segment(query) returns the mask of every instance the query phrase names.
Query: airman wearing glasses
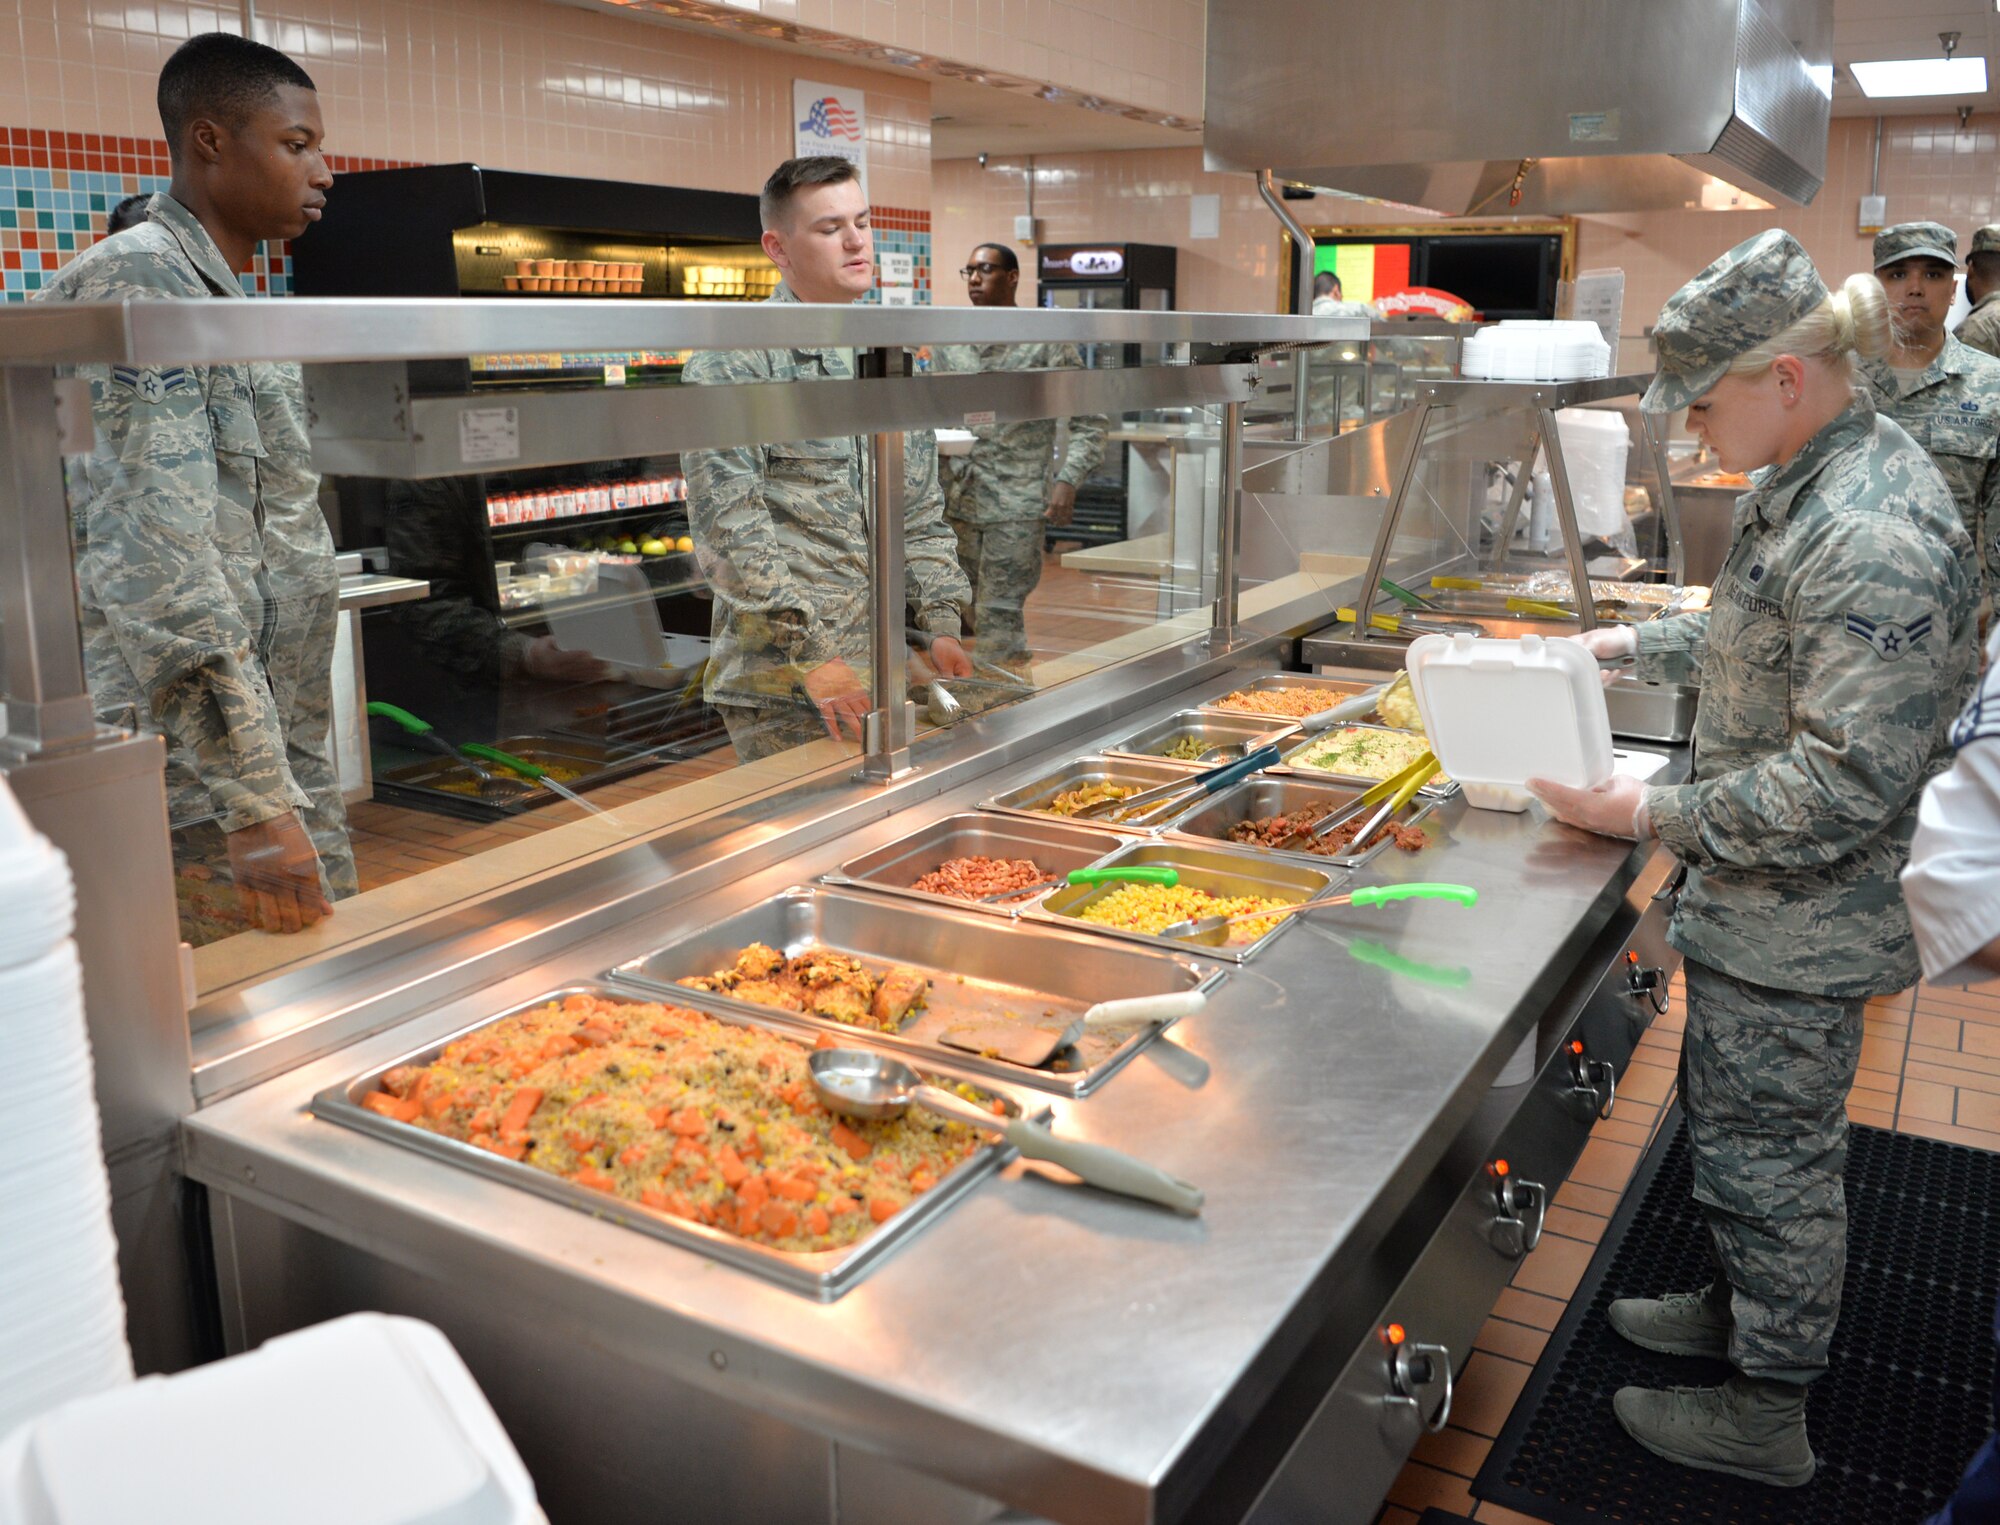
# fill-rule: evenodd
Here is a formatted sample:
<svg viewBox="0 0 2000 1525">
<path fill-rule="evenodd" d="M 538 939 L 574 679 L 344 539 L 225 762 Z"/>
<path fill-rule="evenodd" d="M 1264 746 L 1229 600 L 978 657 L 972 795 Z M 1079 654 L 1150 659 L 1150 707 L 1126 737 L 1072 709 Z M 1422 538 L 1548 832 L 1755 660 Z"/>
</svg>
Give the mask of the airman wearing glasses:
<svg viewBox="0 0 2000 1525">
<path fill-rule="evenodd" d="M 1023 605 L 1042 575 L 1045 523 L 1061 527 L 1072 521 L 1077 488 L 1102 461 L 1107 420 L 1097 415 L 1068 418 L 1068 442 L 1058 457 L 1056 419 L 1042 419 L 975 427 L 972 451 L 958 461 L 946 497 L 946 517 L 956 534 L 960 561 L 972 586 L 974 627 L 981 659 L 1025 673 L 1029 655 Z M 982 344 L 941 346 L 936 358 L 939 370 L 960 372 L 1081 368 L 1081 355 L 1072 343 L 1043 343 L 1016 345 Z M 961 271 L 973 306 L 1014 307 L 1019 283 L 1018 259 L 1005 245 L 977 246 Z"/>
</svg>

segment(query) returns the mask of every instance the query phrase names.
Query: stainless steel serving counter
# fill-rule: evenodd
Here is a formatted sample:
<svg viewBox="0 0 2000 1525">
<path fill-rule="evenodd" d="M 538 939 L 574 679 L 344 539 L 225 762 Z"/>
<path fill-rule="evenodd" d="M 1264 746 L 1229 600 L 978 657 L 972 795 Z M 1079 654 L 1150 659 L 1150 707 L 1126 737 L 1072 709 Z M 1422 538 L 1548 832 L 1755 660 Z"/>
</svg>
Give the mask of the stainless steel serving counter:
<svg viewBox="0 0 2000 1525">
<path fill-rule="evenodd" d="M 1539 1033 L 1538 1071 L 1564 1061 L 1554 1052 L 1662 876 L 1652 849 L 1591 837 L 1541 819 L 1441 807 L 1437 841 L 1421 855 L 1383 854 L 1352 881 L 1453 880 L 1482 891 L 1476 910 L 1425 902 L 1309 915 L 1231 975 L 1200 1016 L 1179 1024 L 1084 1101 L 1054 1100 L 1057 1131 L 1128 1149 L 1207 1189 L 1205 1215 L 1183 1220 L 1016 1161 L 831 1304 L 820 1304 L 682 1250 L 307 1115 L 306 1102 L 321 1087 L 746 906 L 1229 686 L 1211 672 L 1199 684 L 1103 718 L 1102 729 L 925 796 L 841 839 L 666 912 L 578 942 L 534 967 L 203 1108 L 184 1123 L 187 1173 L 208 1188 L 231 1348 L 355 1307 L 384 1307 L 432 1318 L 459 1344 L 537 1478 L 553 1517 L 984 1522 L 1005 1505 L 1081 1525 L 1208 1519 L 1368 1519 L 1353 1499 L 1314 1499 L 1313 1439 L 1323 1401 L 1431 1229 L 1411 1223 L 1412 1204 L 1432 1201 L 1441 1219 L 1488 1146 L 1480 1119 L 1512 1116 L 1527 1088 L 1492 1086 L 1525 1037 Z M 1415 1435 L 1392 1402 L 1365 1411 L 1405 1451 Z M 1460 1311 L 1476 1328 L 1498 1288 L 1472 1282 Z"/>
</svg>

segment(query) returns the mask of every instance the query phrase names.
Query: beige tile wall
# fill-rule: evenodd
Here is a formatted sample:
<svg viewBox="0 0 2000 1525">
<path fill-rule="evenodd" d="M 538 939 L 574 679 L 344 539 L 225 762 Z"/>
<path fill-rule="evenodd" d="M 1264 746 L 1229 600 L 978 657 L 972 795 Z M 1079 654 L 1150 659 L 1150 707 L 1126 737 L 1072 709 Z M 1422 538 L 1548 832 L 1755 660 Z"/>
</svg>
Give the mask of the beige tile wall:
<svg viewBox="0 0 2000 1525">
<path fill-rule="evenodd" d="M 1617 266 L 1627 270 L 1626 332 L 1638 334 L 1682 281 L 1737 243 L 1769 227 L 1783 227 L 1798 237 L 1830 284 L 1871 265 L 1870 239 L 1857 231 L 1859 200 L 1870 188 L 1874 124 L 1873 119 L 1836 119 L 1829 139 L 1827 183 L 1811 206 L 1762 212 L 1652 213 L 1583 219 L 1578 256 L 1582 266 Z M 1886 118 L 1880 180 L 1892 222 L 1935 218 L 1958 231 L 1962 253 L 1973 229 L 2000 217 L 2000 116 L 1976 114 L 1962 131 L 1954 115 Z"/>
<path fill-rule="evenodd" d="M 751 191 L 792 148 L 792 79 L 803 77 L 867 90 L 871 198 L 879 205 L 923 209 L 929 200 L 929 85 L 923 80 L 760 48 L 730 39 L 532 0 L 259 0 L 259 36 L 297 57 L 321 87 L 332 150 L 357 157 L 423 162 L 477 161 L 496 167 L 737 191 Z M 0 125 L 154 138 L 161 133 L 152 101 L 159 66 L 194 31 L 240 28 L 240 7 L 186 0 L 0 0 Z"/>
<path fill-rule="evenodd" d="M 1097 241 L 1160 243 L 1178 247 L 1178 304 L 1182 310 L 1271 311 L 1276 303 L 1275 225 L 1248 175 L 1206 173 L 1199 147 L 1040 156 L 1034 160 L 1034 208 L 1046 243 Z M 1021 159 L 993 157 L 983 171 L 974 160 L 943 160 L 933 164 L 932 230 L 939 272 L 955 271 L 975 244 L 999 238 L 1012 244 L 1013 219 L 1026 211 L 1026 165 Z M 1220 237 L 1210 240 L 1189 240 L 1190 202 L 1197 193 L 1220 196 Z M 966 303 L 962 282 L 940 273 L 935 300 L 941 305 Z M 1031 302 L 1034 282 L 1025 278 L 1021 302 Z"/>
<path fill-rule="evenodd" d="M 730 0 L 733 9 L 753 12 L 772 21 L 814 27 L 971 66 L 1014 73 L 1077 91 L 1198 120 L 1202 112 L 1205 0 Z"/>
<path fill-rule="evenodd" d="M 1046 241 L 1112 240 L 1174 243 L 1181 248 L 1181 306 L 1187 309 L 1269 311 L 1276 303 L 1277 228 L 1246 176 L 1207 174 L 1198 148 L 1046 156 L 1037 159 L 1036 209 Z M 1678 284 L 1728 248 L 1766 227 L 1785 227 L 1799 237 L 1831 283 L 1870 265 L 1870 240 L 1857 232 L 1858 200 L 1870 186 L 1874 122 L 1869 119 L 1837 119 L 1831 126 L 1826 185 L 1810 207 L 1757 212 L 1663 212 L 1594 216 L 1579 220 L 1578 268 L 1621 267 L 1627 272 L 1626 332 L 1639 335 Z M 1963 131 L 1953 115 L 1887 118 L 1880 177 L 1892 222 L 1935 217 L 1968 238 L 1973 228 L 2000 219 L 2000 115 L 1975 115 Z M 995 157 L 984 171 L 972 160 L 940 161 L 933 166 L 933 222 L 940 268 L 953 269 L 973 242 L 1010 235 L 1014 216 L 1026 210 L 1023 161 Z M 1352 226 L 1432 220 L 1405 211 L 1322 198 L 1293 205 L 1308 224 Z M 1202 192 L 1222 195 L 1221 237 L 1213 241 L 1188 241 L 1189 197 Z M 941 302 L 964 302 L 963 292 L 949 280 L 940 283 Z"/>
</svg>

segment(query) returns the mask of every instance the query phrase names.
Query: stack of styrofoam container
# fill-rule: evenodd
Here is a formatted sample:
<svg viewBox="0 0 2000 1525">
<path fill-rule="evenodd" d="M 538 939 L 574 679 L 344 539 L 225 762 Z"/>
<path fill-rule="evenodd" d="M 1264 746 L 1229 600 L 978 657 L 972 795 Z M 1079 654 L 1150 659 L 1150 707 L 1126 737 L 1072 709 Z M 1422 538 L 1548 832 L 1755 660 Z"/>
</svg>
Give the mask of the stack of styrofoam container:
<svg viewBox="0 0 2000 1525">
<path fill-rule="evenodd" d="M 11 1525 L 315 1525 L 547 1525 L 530 1478 L 481 1390 L 441 1332 L 416 1320 L 365 1312 L 272 1339 L 254 1352 L 166 1378 L 150 1377 L 116 1392 L 74 1402 L 0 1440 L 0 1520 Z"/>
<path fill-rule="evenodd" d="M 110 1216 L 110 1200 L 73 930 L 76 899 L 66 858 L 35 829 L 0 779 L 0 1269 L 0 1435 L 46 1408 L 131 1381 L 132 1373 Z"/>
<path fill-rule="evenodd" d="M 1609 375 L 1611 349 L 1596 324 L 1588 321 L 1507 320 L 1482 328 L 1463 341 L 1459 371 L 1465 378 L 1516 381 L 1553 381 L 1600 378 Z"/>
</svg>

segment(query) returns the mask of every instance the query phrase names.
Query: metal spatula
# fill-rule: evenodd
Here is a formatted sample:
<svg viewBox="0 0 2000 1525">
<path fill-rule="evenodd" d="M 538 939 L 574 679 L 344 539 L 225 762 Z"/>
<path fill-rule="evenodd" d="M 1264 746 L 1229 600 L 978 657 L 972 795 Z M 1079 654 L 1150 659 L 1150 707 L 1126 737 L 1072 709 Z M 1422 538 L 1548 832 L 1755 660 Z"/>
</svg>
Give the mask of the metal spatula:
<svg viewBox="0 0 2000 1525">
<path fill-rule="evenodd" d="M 1088 868 L 1072 870 L 1062 879 L 1053 878 L 979 897 L 976 903 L 993 904 L 1021 897 L 1059 883 L 1076 886 L 1121 881 L 1150 884 L 1167 888 L 1177 887 L 1179 874 L 1177 869 L 1162 865 L 1127 865 L 1098 869 Z"/>
<path fill-rule="evenodd" d="M 1351 905 L 1370 906 L 1407 898 L 1445 899 L 1467 906 L 1476 904 L 1478 891 L 1470 886 L 1436 883 L 1410 883 L 1357 889 L 1349 894 L 1268 910 L 1229 916 L 1215 915 L 1185 920 L 1169 925 L 1156 936 L 1177 939 L 1200 938 L 1240 923 L 1261 922 L 1314 911 Z"/>
<path fill-rule="evenodd" d="M 414 744 L 445 757 L 474 776 L 478 797 L 493 800 L 517 799 L 532 792 L 533 785 L 516 779 L 499 777 L 472 759 L 462 755 L 427 722 L 398 706 L 382 701 L 369 701 L 365 707 L 368 715 L 389 720 L 401 728 Z"/>
<path fill-rule="evenodd" d="M 1206 1006 L 1206 996 L 1200 990 L 1099 1002 L 1063 1029 L 1053 1030 L 1001 1022 L 972 1024 L 945 1029 L 939 1039 L 945 1045 L 1031 1068 L 1042 1068 L 1061 1051 L 1074 1045 L 1087 1031 L 1100 1027 L 1145 1021 L 1160 1022 L 1196 1014 Z"/>
</svg>

